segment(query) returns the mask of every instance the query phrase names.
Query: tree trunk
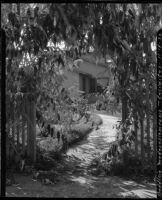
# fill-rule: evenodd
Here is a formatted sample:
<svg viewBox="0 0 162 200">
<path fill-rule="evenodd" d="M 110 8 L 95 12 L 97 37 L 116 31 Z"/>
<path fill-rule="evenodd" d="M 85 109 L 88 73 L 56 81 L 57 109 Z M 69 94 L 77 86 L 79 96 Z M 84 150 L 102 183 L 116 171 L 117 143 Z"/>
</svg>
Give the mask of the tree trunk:
<svg viewBox="0 0 162 200">
<path fill-rule="evenodd" d="M 137 158 L 138 156 L 138 117 L 137 112 L 134 119 L 134 124 L 135 138 L 135 154 Z"/>
<path fill-rule="evenodd" d="M 151 152 L 150 145 L 150 115 L 149 111 L 150 107 L 149 98 L 149 81 L 147 77 L 146 80 L 146 103 L 147 109 L 146 113 L 147 129 L 146 128 L 147 132 L 147 150 L 148 160 L 150 160 L 150 150 Z"/>
<path fill-rule="evenodd" d="M 22 143 L 23 153 L 25 149 L 25 119 L 23 115 L 22 118 Z"/>
<path fill-rule="evenodd" d="M 148 160 L 150 160 L 150 150 L 151 152 L 150 143 L 150 115 L 148 111 L 146 116 L 147 118 L 147 150 Z"/>
<path fill-rule="evenodd" d="M 36 109 L 34 101 L 30 100 L 28 105 L 29 107 L 29 115 L 28 115 L 30 120 L 29 125 L 28 140 L 28 150 L 29 156 L 31 160 L 32 163 L 35 163 L 36 161 Z"/>
<path fill-rule="evenodd" d="M 13 104 L 13 121 L 12 132 L 12 136 L 15 141 L 15 108 Z"/>
<path fill-rule="evenodd" d="M 29 123 L 30 115 L 30 104 L 28 99 L 28 95 L 25 100 L 25 105 L 26 111 L 25 115 L 26 113 L 27 127 L 27 153 L 29 157 L 30 155 L 30 147 L 29 143 L 30 131 L 30 121 Z"/>
<path fill-rule="evenodd" d="M 143 170 L 144 164 L 145 155 L 144 150 L 144 128 L 143 121 L 144 121 L 142 117 L 140 120 L 141 137 L 141 155 L 142 167 Z"/>
<path fill-rule="evenodd" d="M 21 144 L 20 143 L 20 139 L 19 141 L 20 137 L 20 132 L 19 121 L 19 117 L 18 117 L 17 130 L 17 145 Z"/>
<path fill-rule="evenodd" d="M 127 101 L 127 98 L 125 94 L 122 98 L 122 122 L 124 123 L 128 115 Z"/>
</svg>

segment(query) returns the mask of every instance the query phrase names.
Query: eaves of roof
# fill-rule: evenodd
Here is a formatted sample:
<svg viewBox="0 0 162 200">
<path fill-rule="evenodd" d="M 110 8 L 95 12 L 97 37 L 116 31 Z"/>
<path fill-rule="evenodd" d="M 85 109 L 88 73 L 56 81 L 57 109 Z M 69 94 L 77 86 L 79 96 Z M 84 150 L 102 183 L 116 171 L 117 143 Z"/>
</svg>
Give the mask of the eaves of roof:
<svg viewBox="0 0 162 200">
<path fill-rule="evenodd" d="M 105 64 L 101 63 L 96 64 L 96 62 L 88 60 L 89 59 L 83 58 L 81 59 L 85 62 L 87 62 L 91 64 L 97 65 L 98 67 L 102 67 L 106 68 L 107 66 L 106 62 Z"/>
</svg>

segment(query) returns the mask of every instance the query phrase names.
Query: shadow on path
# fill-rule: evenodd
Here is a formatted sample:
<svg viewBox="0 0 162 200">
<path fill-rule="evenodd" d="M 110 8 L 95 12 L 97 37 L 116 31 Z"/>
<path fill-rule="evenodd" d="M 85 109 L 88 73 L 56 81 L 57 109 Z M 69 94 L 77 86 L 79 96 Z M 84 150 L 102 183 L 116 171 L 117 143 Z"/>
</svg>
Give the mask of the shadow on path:
<svg viewBox="0 0 162 200">
<path fill-rule="evenodd" d="M 156 198 L 156 188 L 155 184 L 151 183 L 138 183 L 134 181 L 125 179 L 115 176 L 105 177 L 104 175 L 96 176 L 90 174 L 88 166 L 89 166 L 92 160 L 100 154 L 105 152 L 109 147 L 109 143 L 115 140 L 115 135 L 116 131 L 113 127 L 120 118 L 101 114 L 97 114 L 103 119 L 103 123 L 98 130 L 93 130 L 84 141 L 79 142 L 79 143 L 68 150 L 67 154 L 64 159 L 65 166 L 64 170 L 61 174 L 60 181 L 55 185 L 48 186 L 44 185 L 40 182 L 32 180 L 32 177 L 28 176 L 28 177 L 17 175 L 15 177 L 17 181 L 21 185 L 7 187 L 7 196 L 47 197 L 80 197 L 84 198 L 88 197 L 99 198 L 122 198 L 126 197 L 135 198 Z"/>
</svg>

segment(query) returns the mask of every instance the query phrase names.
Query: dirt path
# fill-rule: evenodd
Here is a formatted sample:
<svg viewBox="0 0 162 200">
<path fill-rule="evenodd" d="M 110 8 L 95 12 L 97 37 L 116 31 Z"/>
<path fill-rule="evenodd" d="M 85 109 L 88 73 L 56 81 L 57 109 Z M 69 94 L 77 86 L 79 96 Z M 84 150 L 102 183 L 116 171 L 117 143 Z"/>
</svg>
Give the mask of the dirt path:
<svg viewBox="0 0 162 200">
<path fill-rule="evenodd" d="M 75 158 L 80 159 L 81 163 L 80 162 L 81 166 L 82 166 L 86 168 L 95 157 L 102 153 L 106 152 L 106 149 L 107 151 L 109 147 L 109 143 L 115 140 L 115 127 L 113 130 L 113 127 L 116 123 L 118 119 L 118 118 L 111 116 L 101 114 L 97 114 L 102 118 L 103 122 L 104 123 L 100 126 L 98 130 L 94 130 L 88 135 L 87 139 L 82 141 L 68 150 L 67 155 L 70 157 L 75 156 Z"/>
<path fill-rule="evenodd" d="M 146 182 L 140 183 L 130 180 L 123 179 L 116 176 L 106 177 L 101 174 L 101 175 L 97 177 L 90 174 L 88 170 L 91 161 L 101 153 L 105 152 L 108 147 L 108 143 L 115 140 L 115 127 L 113 130 L 113 127 L 119 118 L 111 116 L 102 114 L 97 114 L 103 119 L 103 123 L 99 129 L 92 131 L 86 139 L 68 150 L 67 155 L 65 162 L 71 165 L 71 168 L 61 175 L 61 180 L 55 185 L 47 186 L 38 181 L 34 181 L 31 176 L 23 176 L 17 175 L 15 176 L 16 180 L 19 184 L 19 186 L 11 186 L 6 188 L 7 196 L 46 197 L 81 197 L 106 198 L 125 197 L 148 198 L 156 198 L 156 188 L 155 184 L 147 183 Z"/>
</svg>

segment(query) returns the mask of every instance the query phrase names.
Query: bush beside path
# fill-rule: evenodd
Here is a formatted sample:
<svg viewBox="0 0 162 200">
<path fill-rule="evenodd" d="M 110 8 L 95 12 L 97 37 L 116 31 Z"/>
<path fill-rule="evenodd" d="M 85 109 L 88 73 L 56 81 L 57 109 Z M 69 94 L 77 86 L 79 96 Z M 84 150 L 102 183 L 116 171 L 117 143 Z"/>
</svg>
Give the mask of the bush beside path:
<svg viewBox="0 0 162 200">
<path fill-rule="evenodd" d="M 6 191 L 6 195 L 9 197 L 17 196 L 20 197 L 58 197 L 73 198 L 71 197 L 79 198 L 77 197 L 88 198 L 116 198 L 156 198 L 156 187 L 154 183 L 150 183 L 142 181 L 140 183 L 132 180 L 130 180 L 116 176 L 105 176 L 104 174 L 96 175 L 89 173 L 86 169 L 91 162 L 95 157 L 95 152 L 104 152 L 108 148 L 109 148 L 108 144 L 115 140 L 115 130 L 112 128 L 116 122 L 117 118 L 109 116 L 103 115 L 99 115 L 103 118 L 103 123 L 98 130 L 93 130 L 88 136 L 86 140 L 82 140 L 80 144 L 75 146 L 74 148 L 70 148 L 67 153 L 69 161 L 67 164 L 65 158 L 63 165 L 63 169 L 57 162 L 55 167 L 54 165 L 52 170 L 49 175 L 45 170 L 45 181 L 47 178 L 48 182 L 44 183 L 44 182 L 33 179 L 32 175 L 28 176 L 21 175 L 16 174 L 15 178 L 19 185 L 7 187 Z M 57 165 L 61 173 L 57 177 Z M 50 184 L 51 177 L 54 179 L 54 184 Z"/>
<path fill-rule="evenodd" d="M 68 146 L 76 143 L 83 139 L 83 138 L 87 136 L 87 134 L 91 132 L 94 129 L 98 128 L 98 126 L 102 124 L 102 120 L 98 115 L 94 114 L 90 114 L 88 121 L 85 120 L 85 118 L 83 118 L 77 123 L 71 125 L 70 132 L 67 134 L 66 134 Z M 65 135 L 66 131 L 66 127 L 65 127 L 62 125 L 53 125 L 54 129 L 55 127 L 55 132 L 59 131 L 60 133 L 60 138 L 58 142 L 58 139 L 55 134 L 55 137 L 42 137 L 38 136 L 37 139 L 37 147 L 38 147 L 40 151 L 51 153 L 55 153 L 55 152 L 59 153 L 63 148 L 63 142 L 61 138 L 62 135 Z"/>
</svg>

